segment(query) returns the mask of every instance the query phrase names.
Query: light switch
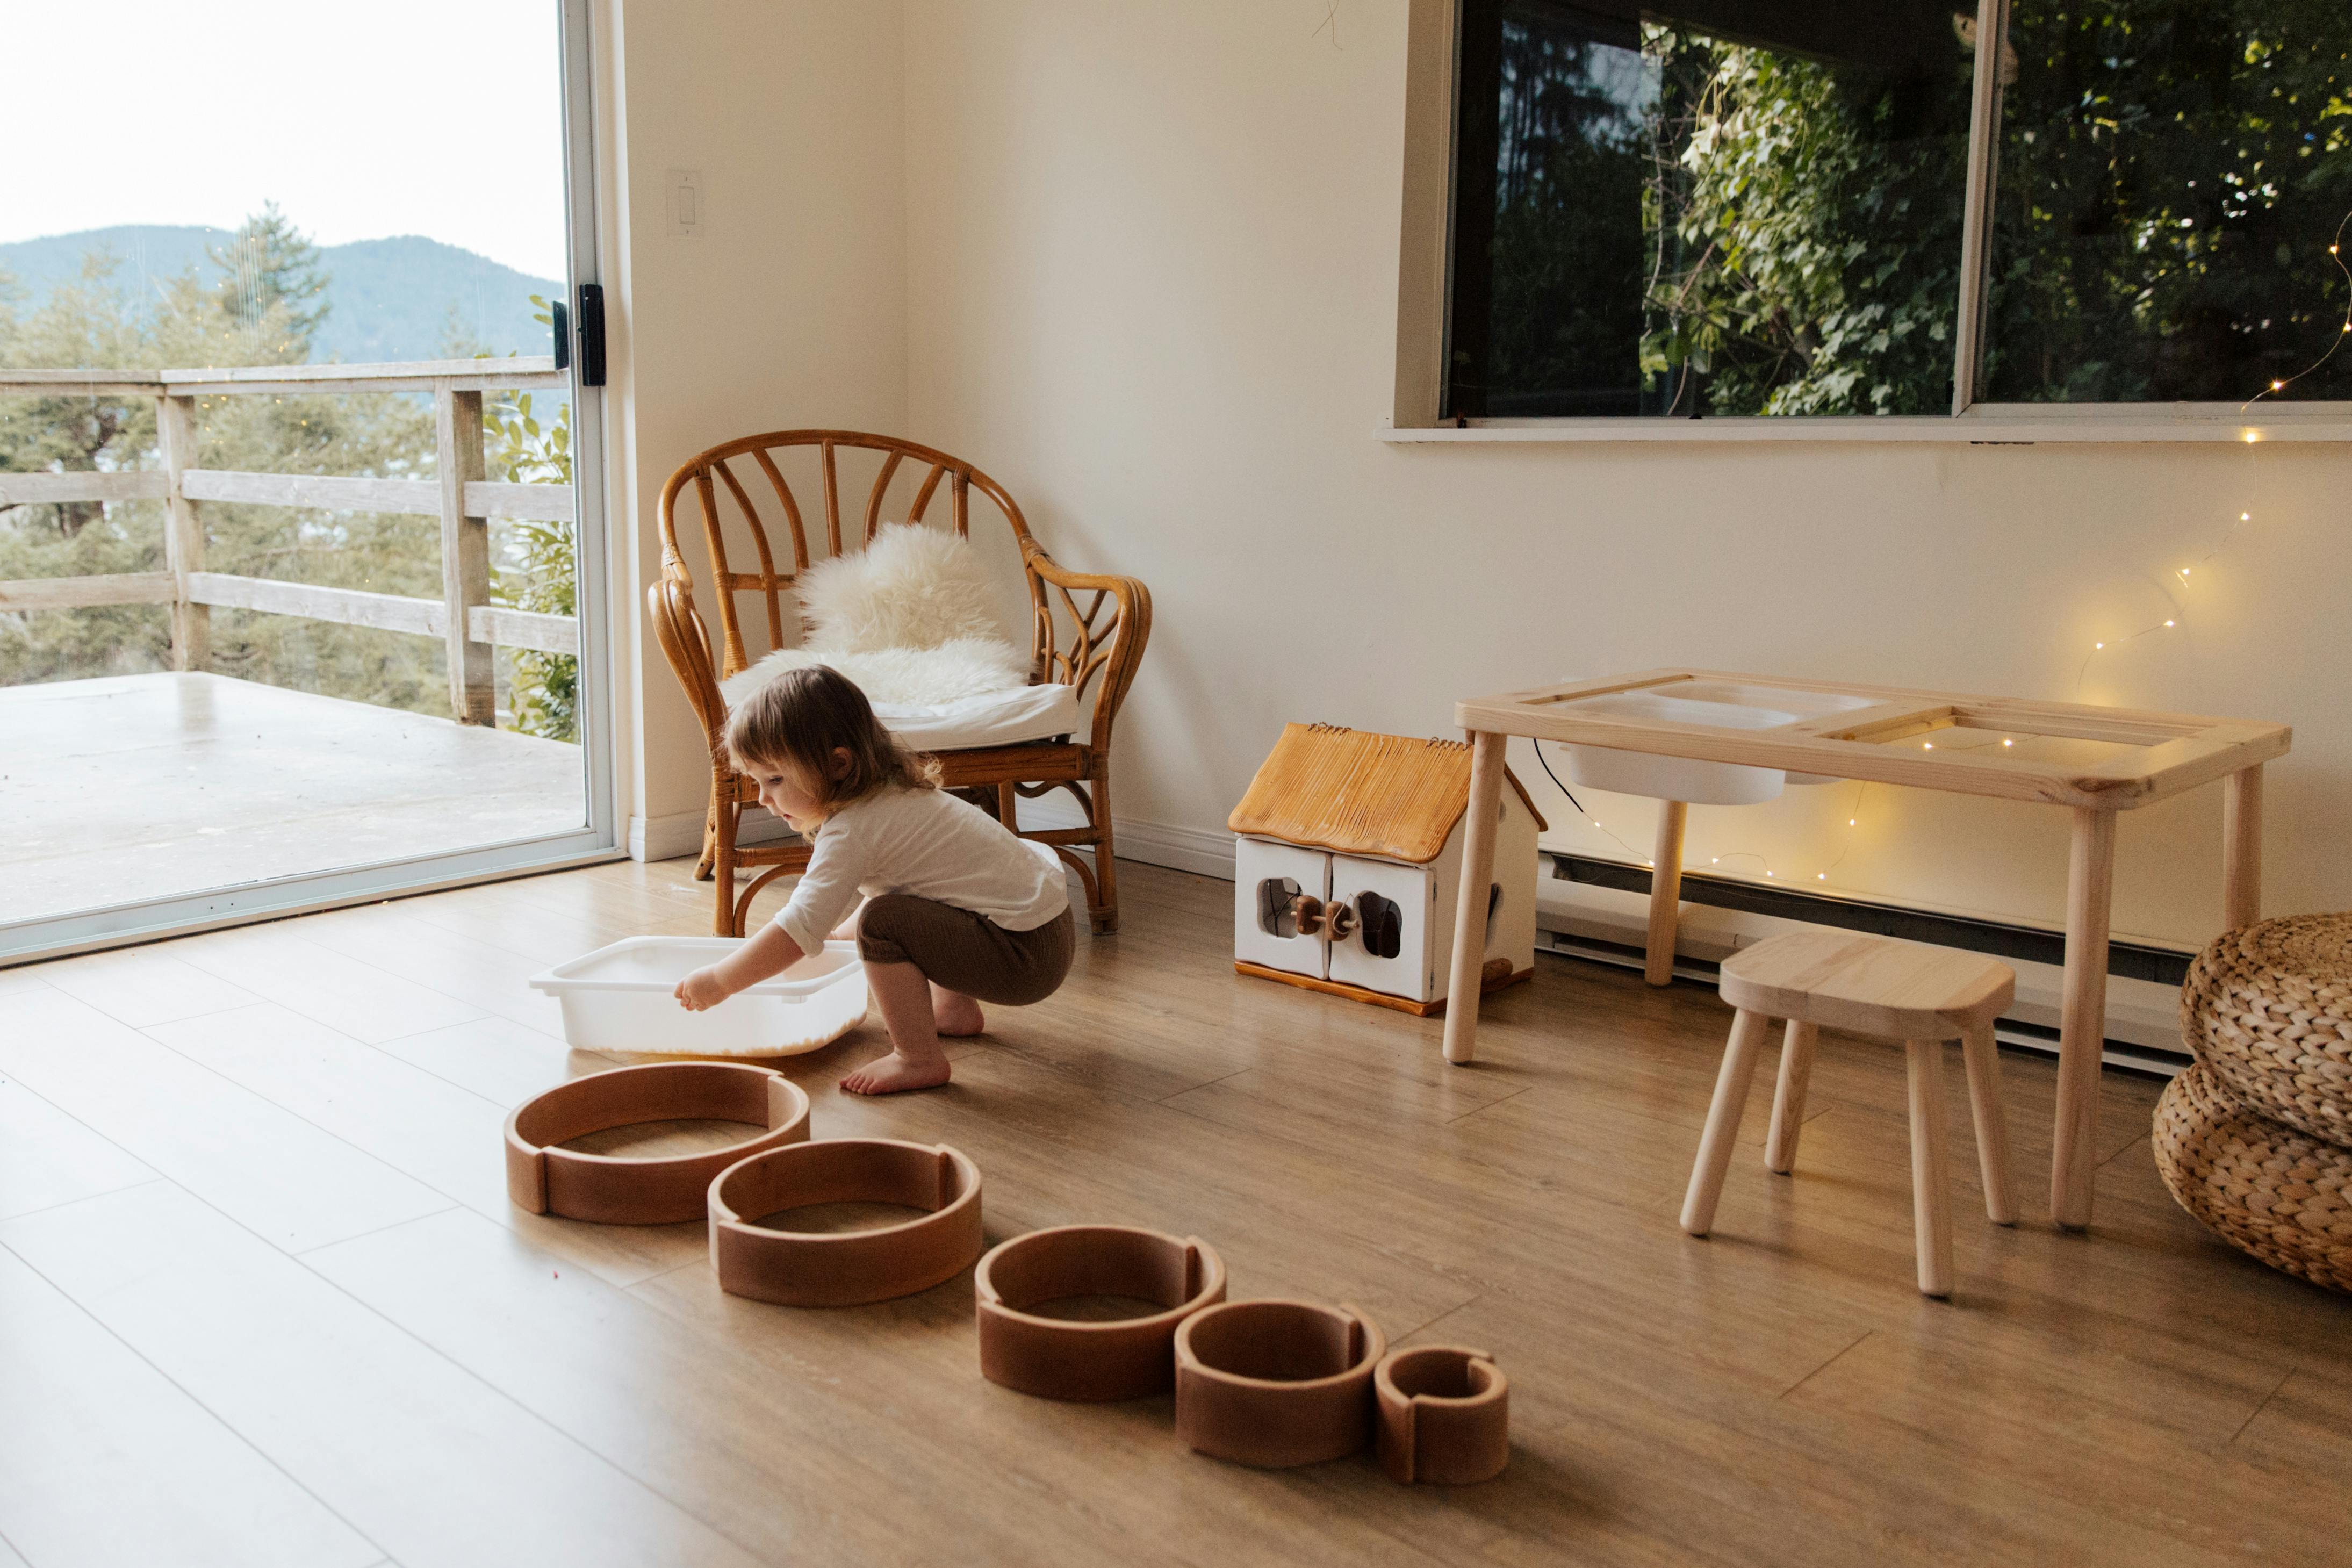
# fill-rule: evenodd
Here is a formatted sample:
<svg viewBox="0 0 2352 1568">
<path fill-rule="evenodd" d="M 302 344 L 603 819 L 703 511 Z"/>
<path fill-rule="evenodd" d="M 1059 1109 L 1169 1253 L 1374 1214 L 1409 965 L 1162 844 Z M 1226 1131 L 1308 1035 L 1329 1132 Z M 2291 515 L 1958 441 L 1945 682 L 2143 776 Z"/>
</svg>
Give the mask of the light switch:
<svg viewBox="0 0 2352 1568">
<path fill-rule="evenodd" d="M 704 174 L 698 170 L 670 169 L 666 172 L 666 206 L 667 228 L 669 235 L 686 237 L 700 237 L 706 230 L 708 198 Z"/>
</svg>

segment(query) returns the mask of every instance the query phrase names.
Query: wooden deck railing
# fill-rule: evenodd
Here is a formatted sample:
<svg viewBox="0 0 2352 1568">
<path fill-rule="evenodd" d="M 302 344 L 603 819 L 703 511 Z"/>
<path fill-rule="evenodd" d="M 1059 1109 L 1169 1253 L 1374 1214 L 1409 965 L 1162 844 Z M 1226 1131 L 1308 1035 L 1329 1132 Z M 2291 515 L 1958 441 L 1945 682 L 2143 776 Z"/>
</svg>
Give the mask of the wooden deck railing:
<svg viewBox="0 0 2352 1568">
<path fill-rule="evenodd" d="M 447 647 L 452 711 L 463 723 L 494 723 L 493 645 L 577 656 L 580 637 L 574 618 L 492 605 L 488 524 L 493 518 L 567 521 L 575 516 L 572 486 L 487 481 L 481 413 L 484 392 L 568 387 L 569 380 L 550 357 L 134 372 L 0 369 L 0 395 L 153 397 L 163 466 L 156 469 L 0 474 L 0 505 L 152 500 L 165 502 L 165 571 L 0 582 L 0 612 L 161 603 L 171 606 L 173 668 L 202 670 L 209 660 L 209 608 L 219 605 L 442 638 Z M 438 478 L 413 480 L 215 470 L 194 467 L 197 396 L 429 392 L 435 400 Z M 443 593 L 438 598 L 419 598 L 208 572 L 199 508 L 206 501 L 439 516 Z"/>
</svg>

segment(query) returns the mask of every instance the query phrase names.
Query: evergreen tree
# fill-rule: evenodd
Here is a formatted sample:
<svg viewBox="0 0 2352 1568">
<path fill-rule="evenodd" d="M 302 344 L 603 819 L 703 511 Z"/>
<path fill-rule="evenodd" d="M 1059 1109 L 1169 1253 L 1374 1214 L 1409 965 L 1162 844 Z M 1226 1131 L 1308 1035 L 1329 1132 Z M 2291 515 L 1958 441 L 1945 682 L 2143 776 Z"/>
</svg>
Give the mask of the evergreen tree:
<svg viewBox="0 0 2352 1568">
<path fill-rule="evenodd" d="M 326 295 L 330 277 L 320 268 L 318 247 L 286 218 L 273 201 L 246 219 L 226 245 L 210 248 L 211 258 L 223 273 L 214 289 L 218 307 L 236 327 L 261 338 L 276 335 L 279 341 L 261 345 L 269 357 L 255 363 L 303 363 L 309 359 L 312 338 L 331 309 Z M 281 329 L 274 335 L 257 331 L 267 321 Z"/>
</svg>

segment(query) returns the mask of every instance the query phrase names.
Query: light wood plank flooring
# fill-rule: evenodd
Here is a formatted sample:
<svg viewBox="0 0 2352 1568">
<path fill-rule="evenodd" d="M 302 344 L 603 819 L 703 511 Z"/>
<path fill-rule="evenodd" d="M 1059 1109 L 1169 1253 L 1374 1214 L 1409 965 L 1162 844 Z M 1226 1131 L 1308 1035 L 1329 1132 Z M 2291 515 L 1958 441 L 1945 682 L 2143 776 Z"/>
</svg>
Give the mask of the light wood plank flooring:
<svg viewBox="0 0 2352 1568">
<path fill-rule="evenodd" d="M 896 1563 L 2189 1563 L 2343 1562 L 2352 1506 L 2352 1303 L 2268 1271 L 2208 1237 L 2161 1189 L 2147 1139 L 2155 1083 L 2105 1079 L 2096 1229 L 2062 1236 L 2044 1223 L 2053 1066 L 2016 1053 L 2003 1061 L 2024 1226 L 1985 1224 L 1971 1158 L 1953 1159 L 1958 1289 L 1946 1304 L 1914 1289 L 1901 1051 L 1825 1037 L 1795 1177 L 1769 1175 L 1760 1152 L 1773 1073 L 1760 1072 L 1712 1240 L 1684 1237 L 1675 1221 L 1729 1015 L 1709 991 L 1555 959 L 1486 1006 L 1476 1067 L 1448 1068 L 1428 1022 L 1233 975 L 1227 883 L 1124 866 L 1124 931 L 1086 943 L 1066 990 L 958 1047 L 950 1089 L 877 1102 L 839 1095 L 833 1080 L 879 1047 L 872 1031 L 784 1066 L 813 1092 L 816 1133 L 950 1141 L 982 1165 L 992 1239 L 1056 1223 L 1120 1220 L 1202 1236 L 1225 1255 L 1234 1293 L 1355 1301 L 1398 1340 L 1487 1349 L 1513 1377 L 1514 1458 L 1499 1480 L 1463 1490 L 1395 1488 L 1362 1458 L 1277 1474 L 1226 1467 L 1178 1447 L 1168 1399 L 1096 1408 L 1026 1400 L 978 1378 L 969 1274 L 916 1299 L 860 1310 L 802 1312 L 724 1297 L 711 1280 L 701 1227 L 604 1228 L 517 1214 L 505 1200 L 498 1131 L 514 1100 L 614 1059 L 569 1051 L 530 973 L 624 934 L 707 930 L 709 890 L 681 860 L 514 881 L 0 973 L 0 1564 Z M 681 1146 L 711 1132 L 678 1126 L 634 1146 Z M 1955 1053 L 1953 1147 L 1969 1148 Z"/>
</svg>

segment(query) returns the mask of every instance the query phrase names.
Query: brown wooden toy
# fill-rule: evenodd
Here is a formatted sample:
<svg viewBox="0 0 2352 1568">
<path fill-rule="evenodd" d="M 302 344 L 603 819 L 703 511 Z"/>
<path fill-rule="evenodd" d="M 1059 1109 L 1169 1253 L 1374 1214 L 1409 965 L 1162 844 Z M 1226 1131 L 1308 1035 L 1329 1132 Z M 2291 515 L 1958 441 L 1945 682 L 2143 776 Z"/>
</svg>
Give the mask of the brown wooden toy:
<svg viewBox="0 0 2352 1568">
<path fill-rule="evenodd" d="M 1173 1340 L 1181 1321 L 1224 1299 L 1227 1274 L 1218 1254 L 1196 1237 L 1181 1238 L 1149 1229 L 1111 1226 L 1068 1226 L 1041 1230 L 1003 1242 L 982 1259 L 974 1281 L 981 1368 L 984 1378 L 1018 1392 L 1055 1400 L 1104 1402 L 1137 1398 L 1169 1391 L 1175 1382 Z M 1025 1309 L 1054 1300 L 1089 1296 L 1133 1298 L 1158 1303 L 1165 1311 L 1111 1321 L 1070 1321 L 1036 1316 Z"/>
<path fill-rule="evenodd" d="M 824 1307 L 866 1304 L 919 1292 L 953 1277 L 978 1258 L 982 1247 L 982 1175 L 970 1158 L 953 1148 L 877 1138 L 816 1141 L 766 1151 L 728 1167 L 709 1184 L 708 1204 L 712 1258 L 721 1289 L 732 1294 L 792 1306 Z M 824 1234 L 779 1230 L 751 1222 L 782 1210 L 840 1201 L 883 1203 L 932 1211 L 917 1219 L 878 1228 Z"/>
<path fill-rule="evenodd" d="M 798 1086 L 773 1070 L 747 1064 L 678 1061 L 622 1068 L 573 1079 L 523 1103 L 509 1115 L 504 1130 L 509 1188 L 512 1203 L 525 1210 L 595 1223 L 650 1225 L 701 1219 L 709 1185 L 718 1173 L 751 1153 L 806 1140 L 811 1104 Z M 641 1158 L 594 1154 L 557 1147 L 569 1141 L 620 1126 L 678 1119 L 709 1119 L 761 1125 L 768 1130 L 741 1142 L 687 1157 Z"/>
<path fill-rule="evenodd" d="M 1175 1333 L 1175 1412 L 1178 1436 L 1193 1449 L 1220 1458 L 1265 1468 L 1284 1468 L 1320 1462 L 1358 1452 L 1370 1441 L 1373 1421 L 1372 1374 L 1387 1343 L 1378 1325 L 1351 1305 L 1334 1308 L 1294 1300 L 1229 1301 L 1185 1318 Z"/>
<path fill-rule="evenodd" d="M 1507 1380 L 1486 1352 L 1459 1346 L 1412 1346 L 1391 1352 L 1375 1367 L 1374 1388 L 1378 1412 L 1378 1456 L 1384 1473 L 1400 1483 L 1470 1484 L 1490 1479 L 1505 1468 L 1509 1458 Z"/>
</svg>

